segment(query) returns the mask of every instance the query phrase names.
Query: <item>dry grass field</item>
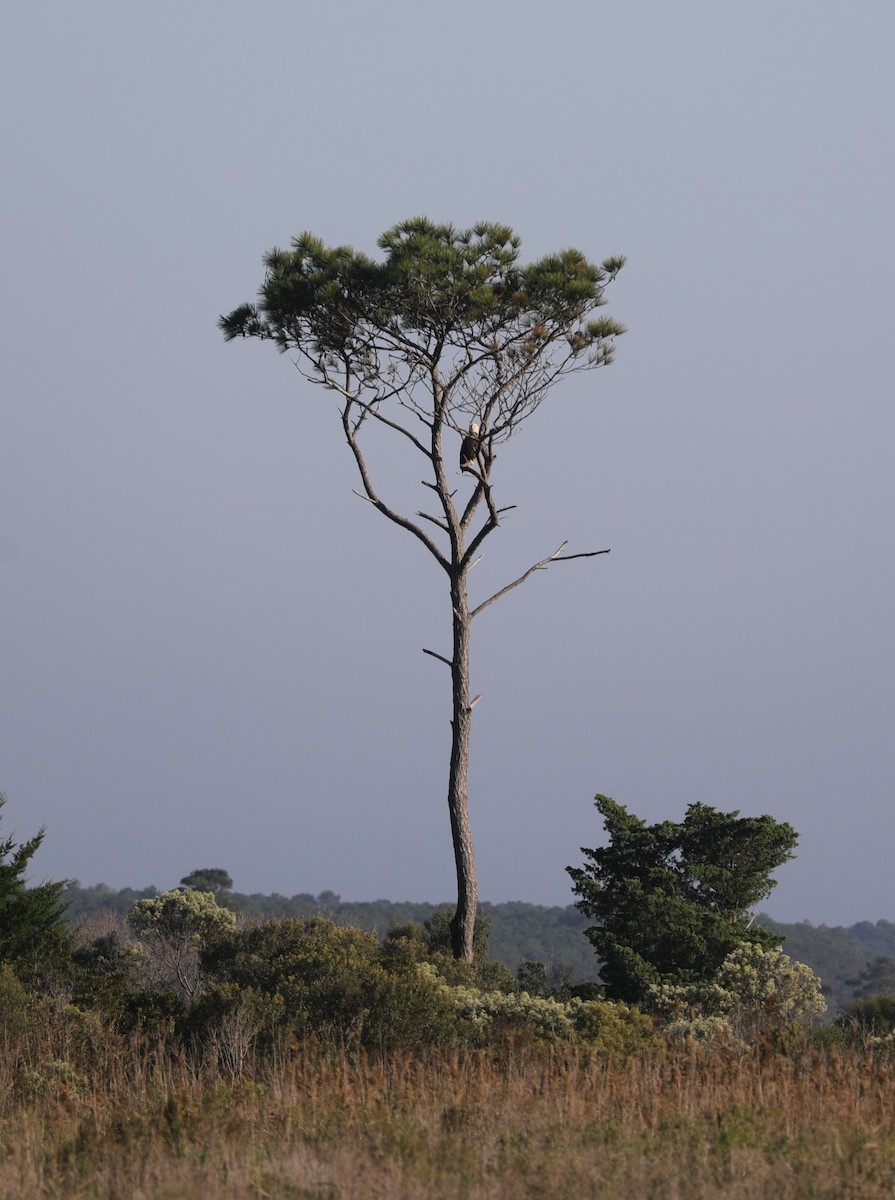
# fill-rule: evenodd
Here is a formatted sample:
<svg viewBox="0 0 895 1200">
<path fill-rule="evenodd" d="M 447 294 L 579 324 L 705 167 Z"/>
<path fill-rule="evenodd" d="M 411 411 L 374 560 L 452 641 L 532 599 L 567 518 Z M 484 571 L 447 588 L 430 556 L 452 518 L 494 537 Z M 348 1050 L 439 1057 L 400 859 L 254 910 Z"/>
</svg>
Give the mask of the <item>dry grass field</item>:
<svg viewBox="0 0 895 1200">
<path fill-rule="evenodd" d="M 648 1056 L 616 1056 L 577 1046 L 543 1046 L 530 1039 L 508 1040 L 494 1049 L 372 1051 L 308 1041 L 257 1061 L 251 1052 L 242 1055 L 238 1070 L 218 1053 L 192 1059 L 174 1044 L 118 1035 L 64 1015 L 43 1032 L 6 1027 L 0 1036 L 0 1198 L 60 1197 L 69 1200 L 368 1200 L 375 1197 L 409 1200 L 567 1200 L 572 1197 L 624 1200 L 785 1200 L 796 1197 L 857 1199 L 895 1196 L 895 1067 L 889 1055 L 802 1043 L 785 1052 L 761 1047 L 736 1052 L 679 1047 Z"/>
</svg>

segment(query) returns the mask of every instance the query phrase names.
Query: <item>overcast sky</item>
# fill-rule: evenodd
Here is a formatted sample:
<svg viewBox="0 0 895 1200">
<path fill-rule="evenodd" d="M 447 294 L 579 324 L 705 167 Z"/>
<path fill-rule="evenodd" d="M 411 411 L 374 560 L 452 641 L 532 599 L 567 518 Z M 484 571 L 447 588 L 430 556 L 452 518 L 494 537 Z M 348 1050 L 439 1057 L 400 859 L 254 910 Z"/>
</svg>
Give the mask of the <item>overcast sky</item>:
<svg viewBox="0 0 895 1200">
<path fill-rule="evenodd" d="M 512 224 L 527 260 L 572 244 L 592 258 L 628 255 L 605 310 L 629 326 L 613 365 L 563 382 L 498 458 L 496 502 L 518 506 L 492 539 L 472 581 L 479 600 L 569 539 L 569 552 L 611 547 L 611 554 L 543 571 L 475 622 L 471 810 L 483 900 L 571 903 L 566 867 L 603 837 L 592 797 L 605 792 L 648 820 L 680 819 L 691 801 L 792 822 L 801 842 L 765 909 L 783 921 L 895 920 L 893 435 L 892 374 L 895 181 L 895 9 L 890 0 L 637 3 L 411 2 L 7 1 L 0 17 L 2 356 L 0 447 L 0 789 L 9 795 L 0 834 L 47 831 L 34 876 L 168 888 L 194 867 L 223 866 L 242 892 L 338 892 L 346 899 L 445 901 L 456 895 L 446 801 L 450 699 L 446 669 L 421 649 L 448 650 L 450 610 L 444 578 L 423 548 L 359 500 L 334 401 L 265 344 L 224 344 L 215 319 L 257 293 L 263 252 L 305 229 L 374 254 L 380 232 L 417 213 L 464 227 L 482 218 Z M 383 495 L 409 487 L 406 458 L 386 446 L 373 466 Z"/>
</svg>

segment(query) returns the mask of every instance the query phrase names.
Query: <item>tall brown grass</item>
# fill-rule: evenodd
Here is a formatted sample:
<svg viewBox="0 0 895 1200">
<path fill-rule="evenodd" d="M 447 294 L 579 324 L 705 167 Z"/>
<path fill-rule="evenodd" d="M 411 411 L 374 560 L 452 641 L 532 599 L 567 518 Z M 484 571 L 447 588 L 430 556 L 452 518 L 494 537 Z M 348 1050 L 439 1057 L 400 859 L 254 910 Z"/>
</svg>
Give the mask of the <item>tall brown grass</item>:
<svg viewBox="0 0 895 1200">
<path fill-rule="evenodd" d="M 494 1049 L 364 1051 L 346 1044 L 296 1043 L 260 1060 L 250 1048 L 232 1059 L 215 1051 L 187 1053 L 173 1039 L 118 1035 L 72 1007 L 46 1002 L 45 1011 L 10 1018 L 0 1034 L 0 1198 L 63 1197 L 67 1200 L 260 1200 L 366 1200 L 372 1198 L 495 1200 L 592 1198 L 684 1200 L 892 1197 L 895 1187 L 895 1064 L 873 1051 L 795 1045 L 786 1054 L 763 1047 L 741 1052 L 680 1047 L 649 1057 L 612 1056 L 579 1046 L 542 1046 L 529 1039 L 504 1041 Z"/>
</svg>

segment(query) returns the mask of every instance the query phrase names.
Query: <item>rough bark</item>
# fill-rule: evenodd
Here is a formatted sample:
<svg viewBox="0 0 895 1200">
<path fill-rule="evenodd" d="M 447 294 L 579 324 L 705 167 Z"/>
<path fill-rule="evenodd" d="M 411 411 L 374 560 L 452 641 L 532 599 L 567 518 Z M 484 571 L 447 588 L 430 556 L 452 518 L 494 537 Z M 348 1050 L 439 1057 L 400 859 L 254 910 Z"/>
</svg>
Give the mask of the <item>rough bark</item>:
<svg viewBox="0 0 895 1200">
<path fill-rule="evenodd" d="M 453 612 L 453 652 L 451 664 L 452 686 L 452 738 L 448 792 L 448 802 L 457 878 L 458 893 L 457 908 L 450 923 L 453 954 L 458 958 L 471 961 L 473 957 L 473 942 L 477 909 L 477 877 L 468 801 L 468 779 L 472 717 L 469 680 L 469 663 L 471 620 L 468 604 L 465 570 L 461 570 L 452 582 L 451 593 Z"/>
</svg>

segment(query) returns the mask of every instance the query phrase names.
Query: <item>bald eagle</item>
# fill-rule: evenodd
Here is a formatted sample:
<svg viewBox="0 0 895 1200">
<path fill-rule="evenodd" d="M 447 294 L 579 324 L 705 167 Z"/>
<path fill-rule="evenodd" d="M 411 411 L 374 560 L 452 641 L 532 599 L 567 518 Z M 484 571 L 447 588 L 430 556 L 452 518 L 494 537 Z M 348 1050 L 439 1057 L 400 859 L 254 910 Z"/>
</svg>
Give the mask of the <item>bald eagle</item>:
<svg viewBox="0 0 895 1200">
<path fill-rule="evenodd" d="M 471 422 L 469 431 L 462 441 L 460 452 L 460 471 L 475 471 L 479 452 L 481 448 L 481 440 L 479 436 L 480 425 L 476 422 Z"/>
</svg>

